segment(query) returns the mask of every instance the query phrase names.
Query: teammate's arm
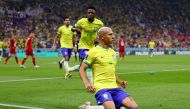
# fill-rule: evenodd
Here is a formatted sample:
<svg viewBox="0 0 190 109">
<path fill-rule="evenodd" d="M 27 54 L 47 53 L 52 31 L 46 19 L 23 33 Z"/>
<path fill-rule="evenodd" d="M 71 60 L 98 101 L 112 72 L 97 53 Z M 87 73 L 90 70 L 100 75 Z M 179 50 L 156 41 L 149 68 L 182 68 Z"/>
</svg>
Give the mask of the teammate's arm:
<svg viewBox="0 0 190 109">
<path fill-rule="evenodd" d="M 54 39 L 54 42 L 52 46 L 52 47 L 53 52 L 56 48 L 56 43 L 60 37 L 59 35 L 56 35 Z"/>
<path fill-rule="evenodd" d="M 75 32 L 76 30 L 77 33 L 81 33 L 81 28 L 75 27 L 73 26 L 71 29 L 71 31 Z"/>
</svg>

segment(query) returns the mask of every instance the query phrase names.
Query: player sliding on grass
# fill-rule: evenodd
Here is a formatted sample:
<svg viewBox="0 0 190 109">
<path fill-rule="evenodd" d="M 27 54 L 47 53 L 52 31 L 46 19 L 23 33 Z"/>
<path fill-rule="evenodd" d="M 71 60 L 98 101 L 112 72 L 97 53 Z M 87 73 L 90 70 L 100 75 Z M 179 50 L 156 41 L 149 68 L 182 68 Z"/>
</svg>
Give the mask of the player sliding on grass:
<svg viewBox="0 0 190 109">
<path fill-rule="evenodd" d="M 87 91 L 94 93 L 95 91 L 95 96 L 96 100 L 99 105 L 103 105 L 106 109 L 118 109 L 122 106 L 124 106 L 128 108 L 129 109 L 137 109 L 137 107 L 138 107 L 136 103 L 129 94 L 125 92 L 122 88 L 126 88 L 127 86 L 127 82 L 120 79 L 119 78 L 115 73 L 115 68 L 117 59 L 116 57 L 116 53 L 111 47 L 110 49 L 110 44 L 112 44 L 114 40 L 114 35 L 111 28 L 107 27 L 103 27 L 98 31 L 99 45 L 89 50 L 87 58 L 84 60 L 80 68 L 80 76 Z M 93 80 L 93 84 L 92 85 L 88 79 L 86 79 L 86 69 L 91 65 L 94 78 Z M 118 84 L 119 85 L 121 86 L 119 88 Z"/>
</svg>

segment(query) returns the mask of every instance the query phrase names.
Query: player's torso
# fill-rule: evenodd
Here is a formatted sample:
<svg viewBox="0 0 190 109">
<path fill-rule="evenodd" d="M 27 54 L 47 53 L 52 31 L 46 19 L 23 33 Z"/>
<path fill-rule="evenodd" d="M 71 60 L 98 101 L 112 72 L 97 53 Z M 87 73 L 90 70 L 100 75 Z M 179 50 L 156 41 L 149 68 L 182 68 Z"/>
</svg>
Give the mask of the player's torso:
<svg viewBox="0 0 190 109">
<path fill-rule="evenodd" d="M 15 39 L 13 38 L 11 38 L 10 41 L 10 47 L 11 49 L 15 49 L 16 47 Z"/>
<path fill-rule="evenodd" d="M 155 43 L 153 42 L 149 42 L 149 45 L 151 49 L 153 49 L 155 45 Z"/>
<path fill-rule="evenodd" d="M 125 41 L 122 37 L 119 41 L 119 47 L 124 47 L 125 45 Z"/>
<path fill-rule="evenodd" d="M 60 39 L 61 47 L 69 48 L 73 48 L 73 40 L 74 32 L 71 31 L 72 26 L 66 27 L 67 26 L 62 26 L 60 30 L 59 29 L 60 33 Z"/>
<path fill-rule="evenodd" d="M 96 89 L 97 87 L 97 90 L 104 88 L 114 88 L 118 87 L 115 81 L 116 81 L 115 72 L 115 66 L 117 61 L 116 56 L 116 52 L 111 49 L 105 49 L 98 46 L 99 47 L 95 47 L 98 49 L 95 49 L 96 53 L 95 56 L 95 60 L 93 62 L 92 67 L 94 75 L 94 83 Z"/>
<path fill-rule="evenodd" d="M 32 50 L 32 48 L 33 38 L 29 36 L 27 39 L 26 49 L 28 50 Z"/>
<path fill-rule="evenodd" d="M 4 42 L 0 41 L 0 51 L 2 51 L 3 47 L 3 43 Z"/>
<path fill-rule="evenodd" d="M 96 19 L 92 22 L 89 22 L 87 19 L 83 19 L 81 25 L 82 32 L 81 34 L 81 38 L 79 44 L 79 48 L 85 48 L 85 47 L 89 49 L 93 47 L 94 47 L 94 41 L 96 37 L 97 33 L 97 32 L 103 25 L 104 24 L 100 21 Z"/>
</svg>

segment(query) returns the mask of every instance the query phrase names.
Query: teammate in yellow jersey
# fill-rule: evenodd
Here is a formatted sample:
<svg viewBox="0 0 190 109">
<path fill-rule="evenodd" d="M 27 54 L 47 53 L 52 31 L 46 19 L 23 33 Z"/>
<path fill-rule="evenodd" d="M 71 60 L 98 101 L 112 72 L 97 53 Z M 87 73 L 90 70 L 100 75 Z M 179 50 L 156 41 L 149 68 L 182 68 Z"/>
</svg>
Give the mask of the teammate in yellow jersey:
<svg viewBox="0 0 190 109">
<path fill-rule="evenodd" d="M 115 67 L 117 60 L 116 56 L 116 52 L 111 48 L 110 49 L 110 44 L 112 44 L 114 40 L 114 35 L 111 28 L 107 27 L 103 27 L 98 30 L 99 45 L 89 50 L 88 55 L 84 61 L 83 62 L 80 68 L 80 76 L 83 82 L 85 87 L 89 92 L 96 93 L 95 96 L 96 100 L 99 105 L 103 105 L 106 109 L 118 109 L 122 106 L 124 106 L 130 109 L 137 109 L 137 105 L 135 101 L 133 100 L 131 96 L 129 96 L 127 92 L 126 92 L 121 88 L 126 88 L 127 86 L 127 82 L 123 80 L 119 79 L 115 72 Z M 90 64 L 92 68 L 94 78 L 93 80 L 94 84 L 90 84 L 89 80 L 87 79 L 86 78 L 86 70 Z"/>
<path fill-rule="evenodd" d="M 79 57 L 81 61 L 82 62 L 85 58 L 87 54 L 87 51 L 96 45 L 94 44 L 96 39 L 98 29 L 99 30 L 104 25 L 102 21 L 96 18 L 95 19 L 96 9 L 93 7 L 88 7 L 87 12 L 87 18 L 83 18 L 78 21 L 75 25 L 75 28 L 71 29 L 75 31 L 81 32 L 81 37 L 78 44 L 79 56 Z M 87 72 L 88 72 L 89 75 L 91 75 L 90 72 L 91 74 L 91 69 L 89 68 Z M 75 67 L 74 65 L 73 70 L 76 68 L 78 67 Z M 93 80 L 90 78 L 89 78 L 89 79 Z"/>
<path fill-rule="evenodd" d="M 1 61 L 3 53 L 3 46 L 4 44 L 1 38 L 0 39 L 0 61 Z"/>
<path fill-rule="evenodd" d="M 66 79 L 70 78 L 71 74 L 69 72 L 69 66 L 68 62 L 71 56 L 73 49 L 73 38 L 75 37 L 75 33 L 71 31 L 72 25 L 70 24 L 70 20 L 69 18 L 65 18 L 64 21 L 64 25 L 60 27 L 59 27 L 56 38 L 55 37 L 54 43 L 52 48 L 55 49 L 56 47 L 56 42 L 58 39 L 59 38 L 60 38 L 61 50 L 62 56 L 64 57 L 63 59 L 59 61 L 60 67 L 61 69 L 62 67 L 62 63 L 64 64 L 65 74 L 65 79 Z"/>
<path fill-rule="evenodd" d="M 149 43 L 149 53 L 151 58 L 153 56 L 153 52 L 155 47 L 155 43 L 152 38 L 151 41 Z"/>
</svg>

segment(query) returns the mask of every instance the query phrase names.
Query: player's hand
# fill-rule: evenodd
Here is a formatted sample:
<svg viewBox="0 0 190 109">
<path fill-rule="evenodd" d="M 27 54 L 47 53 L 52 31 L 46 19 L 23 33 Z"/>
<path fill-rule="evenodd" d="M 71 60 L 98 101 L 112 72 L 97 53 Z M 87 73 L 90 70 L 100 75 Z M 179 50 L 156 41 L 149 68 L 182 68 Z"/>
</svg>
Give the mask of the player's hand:
<svg viewBox="0 0 190 109">
<path fill-rule="evenodd" d="M 54 43 L 51 49 L 53 51 L 55 51 L 56 47 L 56 45 Z"/>
<path fill-rule="evenodd" d="M 120 84 L 122 88 L 127 88 L 128 84 L 128 82 L 126 81 L 122 81 Z"/>
<path fill-rule="evenodd" d="M 93 85 L 89 83 L 88 83 L 84 85 L 86 86 L 85 87 L 88 92 L 93 93 L 95 92 L 95 89 Z"/>
<path fill-rule="evenodd" d="M 76 31 L 76 28 L 72 27 L 74 28 L 71 28 L 71 31 L 74 32 Z"/>
</svg>

